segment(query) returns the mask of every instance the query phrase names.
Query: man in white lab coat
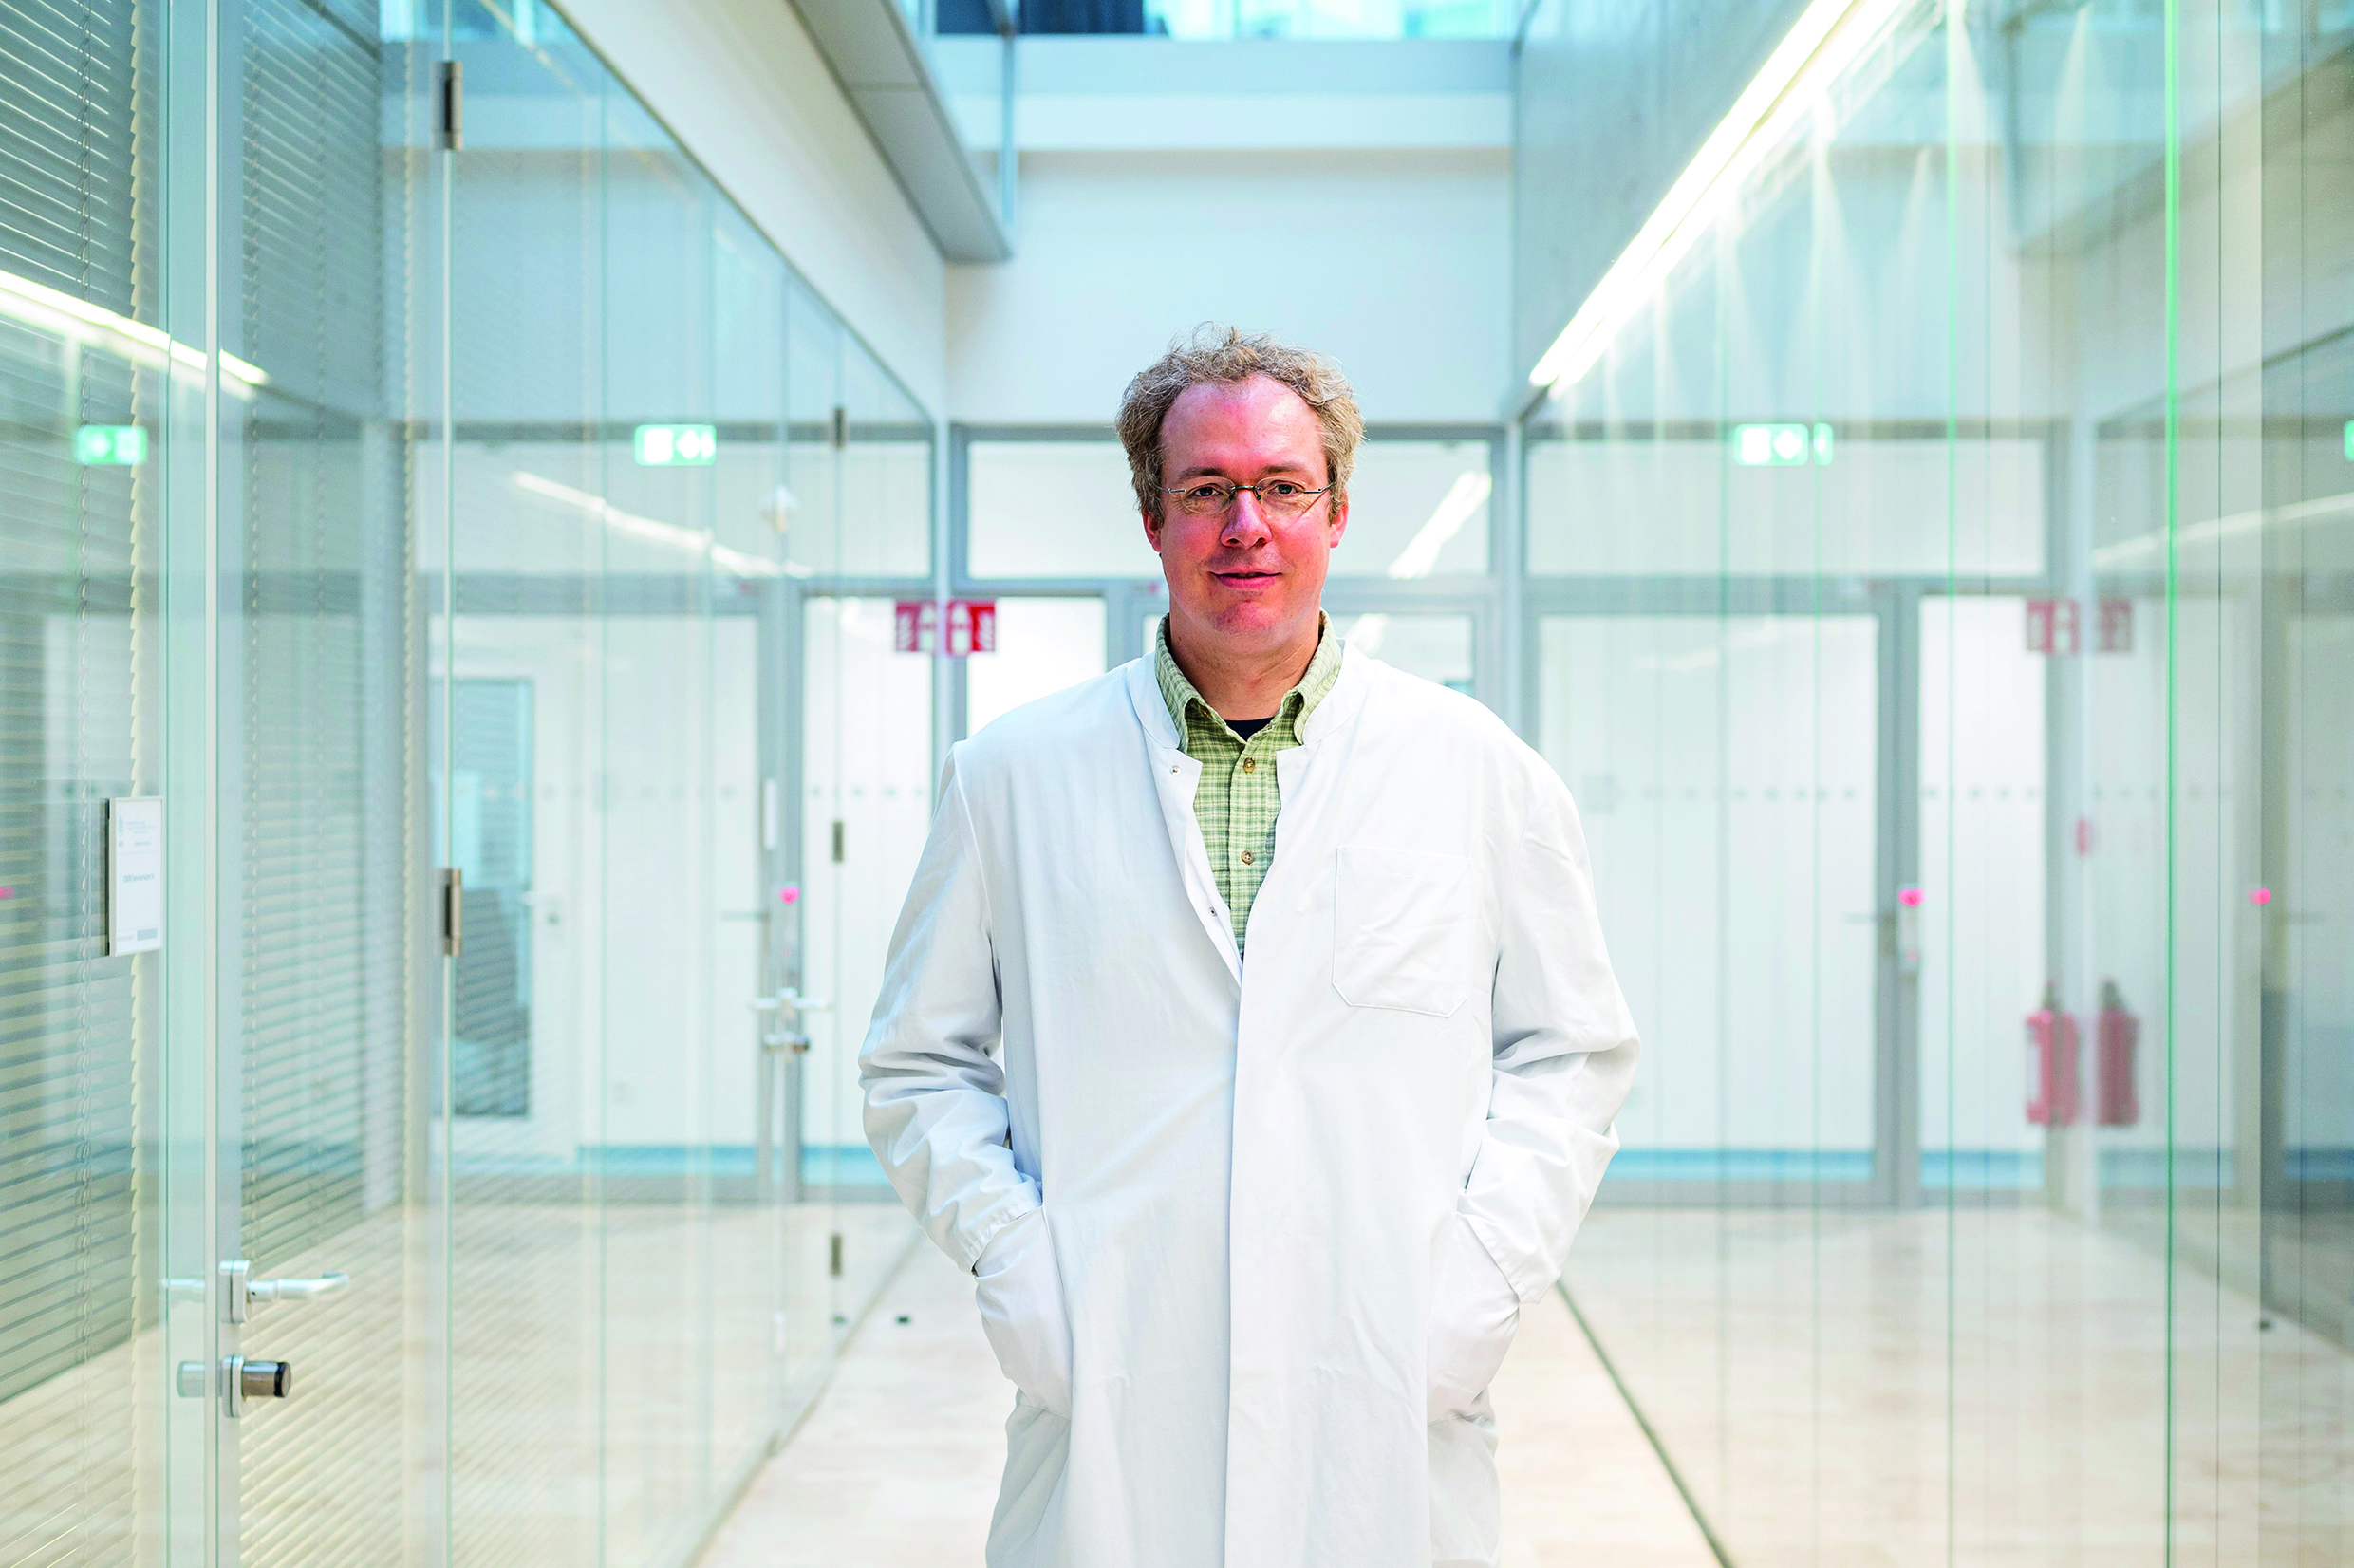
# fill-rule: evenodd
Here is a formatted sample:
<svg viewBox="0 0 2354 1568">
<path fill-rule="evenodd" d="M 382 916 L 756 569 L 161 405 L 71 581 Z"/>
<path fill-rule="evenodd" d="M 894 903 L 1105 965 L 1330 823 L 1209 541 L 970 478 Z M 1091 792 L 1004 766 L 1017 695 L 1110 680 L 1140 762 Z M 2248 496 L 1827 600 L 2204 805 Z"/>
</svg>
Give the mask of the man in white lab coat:
<svg viewBox="0 0 2354 1568">
<path fill-rule="evenodd" d="M 1478 702 L 1346 648 L 1319 608 L 1329 552 L 1342 541 L 1359 416 L 1336 366 L 1268 339 L 1206 328 L 1135 378 L 1119 415 L 1147 537 L 1161 557 L 1171 604 L 1150 656 L 1012 712 L 953 749 L 862 1058 L 868 1136 L 901 1196 L 949 1257 L 974 1272 L 984 1326 L 1017 1394 L 988 1560 L 999 1568 L 1400 1568 L 1496 1562 L 1501 1526 L 1487 1389 L 1524 1307 L 1552 1286 L 1611 1155 L 1637 1041 L 1602 945 L 1583 837 L 1569 794 L 1545 763 Z"/>
</svg>

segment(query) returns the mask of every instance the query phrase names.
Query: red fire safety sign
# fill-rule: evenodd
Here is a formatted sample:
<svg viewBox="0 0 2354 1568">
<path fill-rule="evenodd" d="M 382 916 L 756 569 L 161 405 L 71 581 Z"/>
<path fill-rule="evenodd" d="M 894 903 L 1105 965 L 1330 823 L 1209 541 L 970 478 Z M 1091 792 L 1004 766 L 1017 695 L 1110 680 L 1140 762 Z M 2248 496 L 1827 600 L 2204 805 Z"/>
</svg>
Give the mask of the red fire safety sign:
<svg viewBox="0 0 2354 1568">
<path fill-rule="evenodd" d="M 996 601 L 981 599 L 952 599 L 945 602 L 947 635 L 945 651 L 948 657 L 959 658 L 996 651 Z M 894 645 L 898 652 L 930 654 L 939 649 L 938 632 L 942 605 L 931 600 L 895 601 Z"/>
</svg>

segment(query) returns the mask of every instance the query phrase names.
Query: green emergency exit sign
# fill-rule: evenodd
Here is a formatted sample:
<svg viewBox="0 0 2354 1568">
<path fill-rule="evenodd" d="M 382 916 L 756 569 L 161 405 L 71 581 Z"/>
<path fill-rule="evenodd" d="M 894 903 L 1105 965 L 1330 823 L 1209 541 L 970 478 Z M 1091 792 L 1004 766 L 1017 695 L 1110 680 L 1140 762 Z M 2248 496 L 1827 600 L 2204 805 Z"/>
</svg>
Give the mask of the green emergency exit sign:
<svg viewBox="0 0 2354 1568">
<path fill-rule="evenodd" d="M 1833 432 L 1830 424 L 1775 423 L 1753 423 L 1732 426 L 1731 445 L 1734 461 L 1741 466 L 1802 466 L 1811 461 L 1826 465 L 1833 459 Z"/>
<path fill-rule="evenodd" d="M 2354 420 L 2348 420 L 2343 430 L 2344 453 L 2348 462 L 2354 462 Z"/>
<path fill-rule="evenodd" d="M 682 466 L 712 464 L 717 455 L 716 428 L 708 424 L 648 424 L 636 427 L 634 434 L 635 461 L 644 466 Z"/>
<path fill-rule="evenodd" d="M 72 444 L 74 461 L 86 465 L 137 465 L 146 461 L 148 442 L 146 431 L 139 425 L 83 425 L 74 430 Z"/>
</svg>

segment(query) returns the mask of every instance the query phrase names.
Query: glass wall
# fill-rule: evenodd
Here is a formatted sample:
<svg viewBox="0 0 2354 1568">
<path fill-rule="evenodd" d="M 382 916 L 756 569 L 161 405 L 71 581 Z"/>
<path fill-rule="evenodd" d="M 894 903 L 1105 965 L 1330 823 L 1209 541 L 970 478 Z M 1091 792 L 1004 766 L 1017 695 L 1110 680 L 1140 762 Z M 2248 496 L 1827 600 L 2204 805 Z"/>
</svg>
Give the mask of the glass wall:
<svg viewBox="0 0 2354 1568">
<path fill-rule="evenodd" d="M 1581 803 L 1616 964 L 1647 1042 L 1617 1167 L 1573 1260 L 1567 1290 L 1728 1561 L 2320 1562 L 2353 1558 L 2354 998 L 2347 992 L 2349 573 L 2354 562 L 2354 288 L 2345 264 L 2354 214 L 2354 10 L 2335 4 L 1882 4 L 1812 7 L 1837 28 L 1728 173 L 1523 426 L 1528 720 Z M 1579 92 L 1575 8 L 1545 1 L 1530 27 L 1551 44 L 1523 96 Z M 1522 205 L 1574 201 L 1552 146 L 1522 161 Z"/>
<path fill-rule="evenodd" d="M 906 868 L 829 886 L 806 868 L 804 631 L 850 572 L 930 581 L 931 422 L 585 43 L 546 5 L 128 0 L 0 13 L 0 1561 L 681 1563 L 808 1399 L 915 1230 L 884 1191 L 808 1180 L 808 1085 L 841 1081 L 855 1031 L 817 1030 L 838 977 L 879 952 Z M 928 659 L 866 705 L 922 813 L 932 765 Z M 463 74 L 463 146 L 439 137 L 451 65 Z"/>
</svg>

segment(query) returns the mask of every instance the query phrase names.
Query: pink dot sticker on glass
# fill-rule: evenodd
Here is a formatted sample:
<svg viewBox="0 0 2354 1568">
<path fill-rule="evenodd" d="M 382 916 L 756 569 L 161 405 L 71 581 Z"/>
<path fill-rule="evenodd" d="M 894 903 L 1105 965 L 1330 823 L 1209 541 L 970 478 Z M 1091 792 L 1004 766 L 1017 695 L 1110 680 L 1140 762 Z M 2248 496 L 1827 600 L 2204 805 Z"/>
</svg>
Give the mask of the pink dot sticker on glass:
<svg viewBox="0 0 2354 1568">
<path fill-rule="evenodd" d="M 14 898 L 14 889 L 12 886 L 0 886 L 0 900 L 8 900 Z"/>
<path fill-rule="evenodd" d="M 2269 887 L 2258 887 L 2248 895 L 2251 904 L 2259 906 L 2268 905 L 2273 897 Z"/>
<path fill-rule="evenodd" d="M 1899 902 L 1905 908 L 1915 908 L 1922 905 L 1924 895 L 1921 888 L 1915 887 L 1909 887 L 1900 889 L 1898 894 Z"/>
<path fill-rule="evenodd" d="M 800 895 L 800 889 L 795 886 L 788 885 L 780 889 L 779 895 L 780 901 L 788 905 L 796 903 Z"/>
</svg>

